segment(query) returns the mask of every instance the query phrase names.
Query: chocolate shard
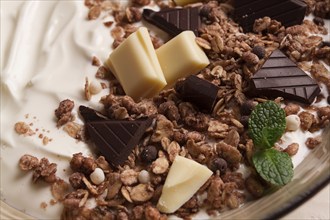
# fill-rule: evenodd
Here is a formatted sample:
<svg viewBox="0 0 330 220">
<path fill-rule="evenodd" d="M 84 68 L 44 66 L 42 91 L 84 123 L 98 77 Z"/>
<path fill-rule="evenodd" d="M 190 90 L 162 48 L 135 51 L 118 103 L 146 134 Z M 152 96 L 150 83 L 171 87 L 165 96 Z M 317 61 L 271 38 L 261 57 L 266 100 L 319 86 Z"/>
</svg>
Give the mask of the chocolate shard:
<svg viewBox="0 0 330 220">
<path fill-rule="evenodd" d="M 79 106 L 79 112 L 80 114 L 83 118 L 85 122 L 94 121 L 98 121 L 107 120 L 108 118 L 99 112 L 95 111 L 95 110 L 85 106 L 80 105 L 82 106 Z"/>
<path fill-rule="evenodd" d="M 190 102 L 197 106 L 199 108 L 208 112 L 212 112 L 214 106 L 217 99 L 217 95 L 219 88 L 219 87 L 208 81 L 200 78 L 194 75 L 192 75 L 188 77 L 183 81 L 178 83 L 175 87 L 176 92 L 177 92 L 182 100 Z"/>
<path fill-rule="evenodd" d="M 140 140 L 145 132 L 152 122 L 152 118 L 144 118 L 132 121 L 124 120 L 101 119 L 100 117 L 95 116 L 99 114 L 94 110 L 84 106 L 80 106 L 79 109 L 82 116 L 87 119 L 86 124 L 86 129 L 89 135 L 91 140 L 96 146 L 107 160 L 110 163 L 114 166 L 122 165 L 125 162 L 135 146 L 139 144 Z"/>
<path fill-rule="evenodd" d="M 279 50 L 275 50 L 264 64 L 256 73 L 252 78 L 251 89 L 252 95 L 257 96 L 265 96 L 271 98 L 281 97 L 292 100 L 304 103 L 311 104 L 314 100 L 316 96 L 320 93 L 320 89 L 316 81 L 309 76 L 303 71 L 297 67 L 297 65 L 288 58 Z"/>
<path fill-rule="evenodd" d="M 168 9 L 162 10 L 157 12 L 150 9 L 143 9 L 143 18 L 150 23 L 158 27 L 166 32 L 173 37 L 179 34 L 183 31 L 190 30 L 194 32 L 197 37 L 198 35 L 198 31 L 202 24 L 201 18 L 199 15 L 200 7 L 187 7 L 189 8 L 172 9 Z"/>
<path fill-rule="evenodd" d="M 255 20 L 266 16 L 276 20 L 282 23 L 286 27 L 301 24 L 305 16 L 307 5 L 301 0 L 268 0 L 270 1 L 262 0 L 235 0 L 234 3 L 235 12 L 234 13 L 234 18 L 241 26 L 245 32 L 251 32 L 253 29 L 253 25 Z"/>
</svg>

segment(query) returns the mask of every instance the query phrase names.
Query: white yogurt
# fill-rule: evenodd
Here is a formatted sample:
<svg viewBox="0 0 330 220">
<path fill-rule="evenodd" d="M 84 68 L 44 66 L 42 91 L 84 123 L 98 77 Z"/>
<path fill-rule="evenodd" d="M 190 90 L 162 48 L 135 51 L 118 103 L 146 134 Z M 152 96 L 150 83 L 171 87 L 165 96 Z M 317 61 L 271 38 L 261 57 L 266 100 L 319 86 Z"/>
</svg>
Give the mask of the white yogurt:
<svg viewBox="0 0 330 220">
<path fill-rule="evenodd" d="M 62 209 L 61 205 L 48 206 L 46 210 L 39 208 L 42 202 L 48 203 L 52 198 L 49 187 L 39 183 L 33 184 L 31 180 L 33 173 L 25 173 L 19 170 L 18 163 L 20 157 L 26 153 L 40 157 L 47 157 L 50 161 L 58 163 L 58 175 L 64 178 L 66 174 L 64 169 L 68 170 L 69 160 L 73 153 L 82 152 L 90 155 L 90 149 L 82 142 L 78 142 L 69 136 L 61 129 L 57 129 L 54 111 L 61 100 L 68 98 L 75 101 L 75 114 L 79 104 L 87 104 L 83 96 L 84 81 L 86 76 L 92 80 L 96 80 L 94 76 L 97 69 L 91 65 L 92 55 L 94 55 L 105 61 L 111 49 L 112 40 L 108 28 L 100 25 L 100 21 L 87 21 L 86 17 L 88 10 L 81 1 L 1 1 L 1 185 L 1 199 L 10 205 L 40 219 L 52 219 L 59 218 Z M 13 128 L 14 124 L 19 121 L 33 123 L 32 129 L 39 129 L 36 135 L 27 137 L 17 135 Z M 95 109 L 102 106 L 97 102 L 107 91 L 105 90 L 91 98 Z M 38 136 L 39 132 L 53 140 L 46 145 L 42 145 L 42 141 Z M 25 118 L 26 113 L 29 117 Z"/>
</svg>

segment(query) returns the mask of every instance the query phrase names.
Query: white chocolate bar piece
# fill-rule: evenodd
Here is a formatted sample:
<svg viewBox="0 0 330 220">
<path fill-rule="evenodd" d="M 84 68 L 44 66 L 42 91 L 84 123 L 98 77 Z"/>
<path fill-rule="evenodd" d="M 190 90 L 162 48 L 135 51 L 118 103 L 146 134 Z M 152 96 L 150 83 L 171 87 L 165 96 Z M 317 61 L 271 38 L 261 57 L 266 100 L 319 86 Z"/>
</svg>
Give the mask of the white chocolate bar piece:
<svg viewBox="0 0 330 220">
<path fill-rule="evenodd" d="M 174 84 L 178 79 L 186 77 L 189 75 L 196 74 L 210 63 L 206 55 L 202 49 L 198 45 L 195 40 L 196 38 L 195 34 L 191 31 L 184 31 L 156 50 L 157 56 L 167 82 L 168 87 Z"/>
<path fill-rule="evenodd" d="M 204 0 L 174 0 L 175 4 L 179 6 L 183 6 L 184 5 L 198 2 L 202 2 Z"/>
<path fill-rule="evenodd" d="M 161 212 L 166 213 L 173 213 L 178 209 L 194 195 L 198 190 L 209 178 L 213 172 L 205 166 L 198 163 L 194 161 L 181 156 L 176 156 L 176 157 L 170 169 L 164 185 L 163 187 L 161 196 L 158 202 L 157 207 Z"/>
<path fill-rule="evenodd" d="M 141 98 L 147 98 L 152 97 L 160 92 L 167 84 L 150 38 L 147 28 L 142 27 L 133 33 L 111 53 L 105 65 L 109 67 L 121 84 L 126 94 L 130 96 L 135 100 L 139 100 Z"/>
</svg>

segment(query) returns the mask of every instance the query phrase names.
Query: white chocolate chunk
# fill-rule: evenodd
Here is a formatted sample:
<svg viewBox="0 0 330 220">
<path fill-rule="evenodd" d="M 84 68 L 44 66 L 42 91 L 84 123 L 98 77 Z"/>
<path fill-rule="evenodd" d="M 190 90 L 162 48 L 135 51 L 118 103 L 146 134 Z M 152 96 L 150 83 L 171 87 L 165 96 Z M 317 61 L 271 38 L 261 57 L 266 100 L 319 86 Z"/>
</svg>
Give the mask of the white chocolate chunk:
<svg viewBox="0 0 330 220">
<path fill-rule="evenodd" d="M 121 84 L 126 94 L 130 96 L 135 100 L 146 97 L 147 98 L 151 97 L 159 93 L 167 84 L 165 79 L 150 37 L 147 28 L 142 27 L 132 34 L 111 53 L 105 64 L 109 67 Z"/>
<path fill-rule="evenodd" d="M 174 0 L 175 4 L 181 6 L 188 4 L 199 2 L 201 2 L 204 0 Z"/>
<path fill-rule="evenodd" d="M 195 41 L 196 37 L 192 31 L 184 31 L 156 50 L 157 56 L 167 82 L 168 86 L 172 85 L 179 79 L 197 73 L 204 68 L 210 63 L 206 55 L 202 49 L 198 45 Z"/>
<path fill-rule="evenodd" d="M 170 169 L 163 188 L 161 196 L 158 202 L 157 207 L 161 212 L 166 213 L 173 213 L 178 209 L 194 195 L 198 190 L 209 178 L 212 174 L 212 171 L 205 166 L 198 163 L 194 161 L 181 156 L 176 156 L 176 157 Z"/>
</svg>

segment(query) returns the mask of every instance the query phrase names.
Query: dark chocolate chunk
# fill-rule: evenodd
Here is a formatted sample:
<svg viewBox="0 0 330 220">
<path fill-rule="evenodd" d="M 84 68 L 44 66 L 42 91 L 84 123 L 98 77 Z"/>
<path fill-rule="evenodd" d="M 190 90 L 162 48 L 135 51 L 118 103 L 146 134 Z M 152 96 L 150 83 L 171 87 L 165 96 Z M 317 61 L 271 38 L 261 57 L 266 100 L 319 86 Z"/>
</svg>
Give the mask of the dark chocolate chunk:
<svg viewBox="0 0 330 220">
<path fill-rule="evenodd" d="M 200 7 L 190 7 L 192 8 L 169 9 L 162 10 L 157 12 L 150 9 L 143 9 L 143 18 L 147 21 L 163 30 L 169 34 L 173 37 L 179 34 L 184 31 L 189 30 L 193 31 L 197 37 L 198 33 L 198 29 L 201 27 L 202 21 L 199 15 Z"/>
<path fill-rule="evenodd" d="M 275 50 L 261 68 L 257 72 L 252 78 L 251 89 L 252 94 L 256 96 L 265 96 L 271 98 L 282 97 L 286 99 L 294 100 L 299 102 L 311 104 L 315 98 L 320 92 L 320 89 L 316 81 L 311 78 L 303 71 L 297 67 L 295 63 L 288 58 L 279 50 Z"/>
<path fill-rule="evenodd" d="M 115 120 L 98 117 L 98 113 L 92 109 L 87 107 L 81 106 L 79 108 L 81 114 L 86 121 L 86 129 L 91 140 L 96 146 L 100 151 L 104 157 L 108 160 L 108 162 L 115 166 L 122 165 L 126 161 L 128 157 L 131 153 L 133 148 L 138 144 L 146 129 L 151 125 L 152 119 L 150 118 L 145 118 L 132 121 L 124 120 Z"/>
<path fill-rule="evenodd" d="M 145 131 L 151 123 L 152 120 L 148 118 L 134 121 L 119 120 L 103 121 L 99 121 L 91 122 L 87 123 L 87 130 L 92 140 L 101 152 L 110 163 L 115 166 L 123 164 L 131 153 L 133 149 L 139 142 Z"/>
<path fill-rule="evenodd" d="M 176 92 L 180 95 L 180 97 L 182 100 L 190 102 L 194 104 L 201 109 L 203 109 L 209 112 L 211 112 L 215 104 L 219 87 L 208 81 L 200 78 L 194 75 L 192 75 L 188 77 L 182 82 L 178 83 L 175 87 Z"/>
<path fill-rule="evenodd" d="M 108 119 L 108 118 L 99 112 L 95 111 L 95 110 L 85 106 L 79 106 L 79 110 L 80 114 L 83 118 L 85 122 L 93 121 L 97 121 L 104 120 Z"/>
<path fill-rule="evenodd" d="M 307 5 L 303 1 L 299 0 L 239 0 L 235 0 L 234 4 L 235 10 L 234 14 L 234 18 L 242 27 L 245 32 L 251 32 L 253 28 L 253 25 L 256 19 L 262 18 L 266 16 L 278 21 L 286 27 L 301 24 L 305 16 Z"/>
</svg>

